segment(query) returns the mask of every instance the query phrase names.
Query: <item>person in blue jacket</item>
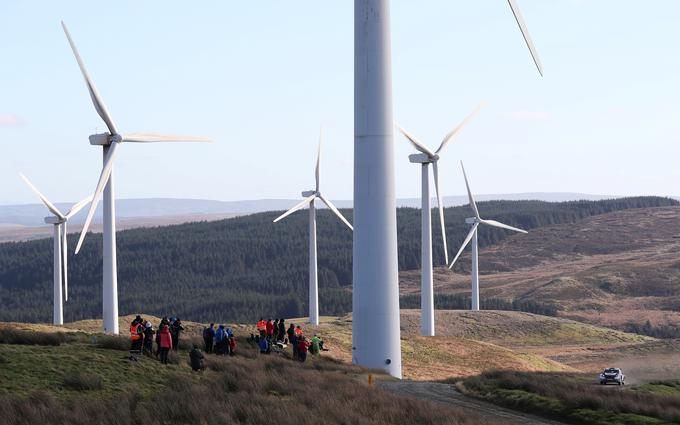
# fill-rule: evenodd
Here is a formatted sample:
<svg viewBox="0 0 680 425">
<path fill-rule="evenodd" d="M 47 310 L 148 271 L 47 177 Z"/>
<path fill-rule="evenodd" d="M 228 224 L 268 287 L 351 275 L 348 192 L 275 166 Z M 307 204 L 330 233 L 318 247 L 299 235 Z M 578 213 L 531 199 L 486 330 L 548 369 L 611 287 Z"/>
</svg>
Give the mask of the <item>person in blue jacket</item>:
<svg viewBox="0 0 680 425">
<path fill-rule="evenodd" d="M 267 338 L 261 338 L 259 343 L 260 351 L 261 354 L 270 354 L 271 350 L 271 348 Z"/>
<path fill-rule="evenodd" d="M 228 349 L 227 340 L 227 336 L 224 325 L 220 325 L 215 333 L 215 347 L 214 352 L 219 355 L 223 355 L 227 354 Z"/>
</svg>

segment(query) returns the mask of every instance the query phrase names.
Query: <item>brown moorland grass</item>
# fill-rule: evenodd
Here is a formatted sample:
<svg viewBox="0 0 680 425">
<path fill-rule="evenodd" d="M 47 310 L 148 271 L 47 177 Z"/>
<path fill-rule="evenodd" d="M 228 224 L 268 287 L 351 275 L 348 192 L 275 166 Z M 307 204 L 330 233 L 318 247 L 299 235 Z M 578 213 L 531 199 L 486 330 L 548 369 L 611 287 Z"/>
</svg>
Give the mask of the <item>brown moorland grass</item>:
<svg viewBox="0 0 680 425">
<path fill-rule="evenodd" d="M 136 370 L 134 379 L 151 378 L 155 370 L 163 373 L 166 379 L 157 381 L 152 392 L 141 392 L 129 387 L 127 391 L 110 393 L 100 387 L 113 385 L 106 376 L 111 370 L 100 366 L 95 373 L 79 371 L 65 374 L 62 383 L 72 390 L 60 396 L 53 392 L 50 384 L 22 395 L 14 394 L 0 397 L 0 424 L 168 424 L 181 423 L 214 424 L 309 424 L 330 423 L 365 424 L 484 424 L 493 422 L 470 413 L 423 401 L 399 397 L 366 383 L 366 369 L 315 356 L 303 364 L 279 355 L 260 355 L 244 340 L 236 357 L 207 356 L 205 372 L 191 373 L 182 359 L 177 364 L 165 367 L 150 360 L 143 361 L 151 367 Z M 78 343 L 76 350 L 93 350 L 100 353 L 111 353 L 96 346 Z M 68 369 L 84 365 L 68 354 L 60 363 L 70 362 Z M 53 349 L 50 356 L 58 360 L 60 350 L 67 350 L 72 344 L 66 343 Z M 111 360 L 111 367 L 121 367 L 117 355 L 108 355 Z M 176 358 L 183 359 L 187 353 L 181 350 Z M 126 379 L 124 374 L 117 379 Z"/>
</svg>

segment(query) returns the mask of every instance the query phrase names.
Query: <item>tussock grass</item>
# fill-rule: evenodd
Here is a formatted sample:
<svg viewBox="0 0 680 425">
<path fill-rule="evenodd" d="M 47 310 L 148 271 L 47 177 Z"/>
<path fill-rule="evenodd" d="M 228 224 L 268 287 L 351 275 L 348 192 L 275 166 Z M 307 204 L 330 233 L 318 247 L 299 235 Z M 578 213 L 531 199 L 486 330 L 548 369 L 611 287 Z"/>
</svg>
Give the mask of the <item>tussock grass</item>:
<svg viewBox="0 0 680 425">
<path fill-rule="evenodd" d="M 129 338 L 122 336 L 110 335 L 106 335 L 102 334 L 96 336 L 94 340 L 97 347 L 99 348 L 124 351 L 129 351 L 131 347 L 131 343 Z"/>
<path fill-rule="evenodd" d="M 91 390 L 98 390 L 102 389 L 102 378 L 98 375 L 82 371 L 75 371 L 64 376 L 64 387 L 70 389 L 82 391 Z"/>
<path fill-rule="evenodd" d="M 33 345 L 45 345 L 58 346 L 67 340 L 67 336 L 63 333 L 58 333 L 38 332 L 23 330 L 11 327 L 0 327 L 0 344 Z"/>
</svg>

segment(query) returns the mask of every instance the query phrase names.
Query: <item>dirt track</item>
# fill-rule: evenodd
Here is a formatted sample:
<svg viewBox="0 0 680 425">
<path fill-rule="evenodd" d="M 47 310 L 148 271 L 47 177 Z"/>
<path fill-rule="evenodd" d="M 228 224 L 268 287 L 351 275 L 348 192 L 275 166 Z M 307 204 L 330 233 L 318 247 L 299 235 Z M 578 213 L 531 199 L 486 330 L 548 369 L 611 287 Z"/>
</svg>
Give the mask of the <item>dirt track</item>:
<svg viewBox="0 0 680 425">
<path fill-rule="evenodd" d="M 400 381 L 385 381 L 378 384 L 383 388 L 395 394 L 403 396 L 427 400 L 459 408 L 468 409 L 485 418 L 490 420 L 512 425 L 565 425 L 562 423 L 507 409 L 463 395 L 451 384 L 417 381 L 404 380 Z"/>
</svg>

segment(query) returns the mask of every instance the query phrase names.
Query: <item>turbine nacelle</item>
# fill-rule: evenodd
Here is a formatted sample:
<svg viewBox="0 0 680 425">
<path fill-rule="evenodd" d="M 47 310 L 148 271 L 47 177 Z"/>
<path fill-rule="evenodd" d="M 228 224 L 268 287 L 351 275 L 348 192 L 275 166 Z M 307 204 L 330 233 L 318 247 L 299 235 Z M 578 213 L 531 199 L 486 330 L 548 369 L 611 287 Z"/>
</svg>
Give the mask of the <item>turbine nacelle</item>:
<svg viewBox="0 0 680 425">
<path fill-rule="evenodd" d="M 47 224 L 59 225 L 60 224 L 67 222 L 67 218 L 62 218 L 55 216 L 49 216 L 44 218 L 44 222 Z"/>
<path fill-rule="evenodd" d="M 433 155 L 429 155 L 425 153 L 416 153 L 418 154 L 413 154 L 409 155 L 409 161 L 412 163 L 428 164 L 431 163 L 438 161 L 440 158 L 438 154 Z"/>
<path fill-rule="evenodd" d="M 320 194 L 321 193 L 315 190 L 307 190 L 309 191 L 304 191 L 301 193 L 302 197 L 306 198 L 312 196 L 318 197 Z"/>
<path fill-rule="evenodd" d="M 479 222 L 479 219 L 476 217 L 470 217 L 465 219 L 465 223 L 468 224 L 473 225 Z"/>
<path fill-rule="evenodd" d="M 105 146 L 109 145 L 115 141 L 118 142 L 120 141 L 120 136 L 118 136 L 118 140 L 114 140 L 114 136 L 107 132 L 107 133 L 94 134 L 89 136 L 89 141 L 91 145 L 101 146 Z"/>
</svg>

